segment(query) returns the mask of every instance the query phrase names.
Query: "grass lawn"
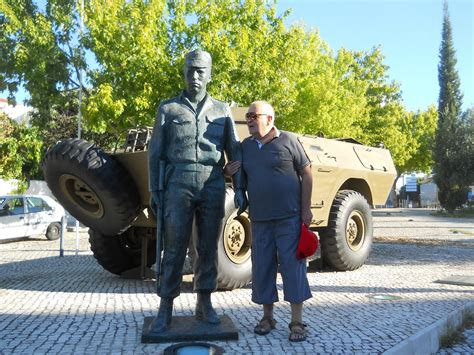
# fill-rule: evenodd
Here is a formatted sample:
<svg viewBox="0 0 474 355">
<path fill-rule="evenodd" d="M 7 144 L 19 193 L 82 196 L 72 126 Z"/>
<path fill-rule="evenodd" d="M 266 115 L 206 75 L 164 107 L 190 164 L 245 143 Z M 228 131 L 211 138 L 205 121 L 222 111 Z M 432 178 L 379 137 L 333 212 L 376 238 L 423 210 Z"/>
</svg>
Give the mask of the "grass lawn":
<svg viewBox="0 0 474 355">
<path fill-rule="evenodd" d="M 447 217 L 470 218 L 474 218 L 474 207 L 466 207 L 468 208 L 463 208 L 455 210 L 453 213 L 449 213 L 446 211 L 439 211 L 433 212 L 430 214 L 434 216 Z"/>
</svg>

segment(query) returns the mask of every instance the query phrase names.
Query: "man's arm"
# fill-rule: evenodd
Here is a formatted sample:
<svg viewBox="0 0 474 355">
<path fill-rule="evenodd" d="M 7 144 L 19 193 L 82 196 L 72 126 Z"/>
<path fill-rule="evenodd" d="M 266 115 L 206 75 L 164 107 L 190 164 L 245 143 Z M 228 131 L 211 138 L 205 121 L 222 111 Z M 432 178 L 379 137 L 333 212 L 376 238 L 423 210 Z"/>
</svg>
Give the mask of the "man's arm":
<svg viewBox="0 0 474 355">
<path fill-rule="evenodd" d="M 230 110 L 227 106 L 228 115 L 226 125 L 225 150 L 229 161 L 242 161 L 242 150 L 241 143 L 238 136 L 233 118 Z M 237 215 L 239 215 L 245 211 L 248 205 L 246 194 L 245 195 L 246 180 L 241 167 L 232 175 L 233 186 L 235 194 L 234 199 L 235 206 L 238 207 Z"/>
<path fill-rule="evenodd" d="M 224 168 L 224 173 L 225 177 L 232 177 L 241 167 L 241 161 L 231 161 L 227 163 Z"/>
<path fill-rule="evenodd" d="M 299 170 L 299 174 L 302 180 L 301 191 L 301 216 L 302 222 L 308 226 L 310 225 L 313 217 L 311 210 L 312 181 L 311 165 L 309 164 L 303 168 Z"/>
<path fill-rule="evenodd" d="M 164 130 L 165 120 L 165 115 L 162 109 L 161 105 L 158 110 L 153 130 L 153 133 L 149 145 L 148 154 L 149 176 L 149 191 L 152 192 L 152 198 L 154 192 L 156 195 L 159 189 L 160 165 L 160 160 L 163 160 L 164 156 L 163 150 L 165 146 L 165 134 Z M 155 202 L 158 203 L 157 199 Z"/>
</svg>

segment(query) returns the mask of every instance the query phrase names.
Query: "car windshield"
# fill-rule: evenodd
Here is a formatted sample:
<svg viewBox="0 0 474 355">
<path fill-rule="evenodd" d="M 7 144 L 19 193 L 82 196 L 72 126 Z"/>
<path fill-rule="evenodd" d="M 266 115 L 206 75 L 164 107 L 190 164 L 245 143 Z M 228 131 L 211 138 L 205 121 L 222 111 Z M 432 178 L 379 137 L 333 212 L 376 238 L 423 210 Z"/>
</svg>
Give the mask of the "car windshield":
<svg viewBox="0 0 474 355">
<path fill-rule="evenodd" d="M 0 205 L 2 205 L 6 198 L 2 197 L 0 197 Z"/>
</svg>

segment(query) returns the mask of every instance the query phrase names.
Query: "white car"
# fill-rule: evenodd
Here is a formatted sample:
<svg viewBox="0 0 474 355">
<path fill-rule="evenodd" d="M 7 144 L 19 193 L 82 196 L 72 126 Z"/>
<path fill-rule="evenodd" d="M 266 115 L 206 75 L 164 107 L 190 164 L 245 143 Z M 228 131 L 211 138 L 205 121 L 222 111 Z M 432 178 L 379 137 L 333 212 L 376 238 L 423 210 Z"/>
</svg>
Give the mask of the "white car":
<svg viewBox="0 0 474 355">
<path fill-rule="evenodd" d="M 61 220 L 65 213 L 64 208 L 52 198 L 48 196 L 26 195 L 5 195 L 0 197 L 0 240 L 20 238 L 43 234 L 50 240 L 55 240 L 60 237 L 61 229 Z"/>
</svg>

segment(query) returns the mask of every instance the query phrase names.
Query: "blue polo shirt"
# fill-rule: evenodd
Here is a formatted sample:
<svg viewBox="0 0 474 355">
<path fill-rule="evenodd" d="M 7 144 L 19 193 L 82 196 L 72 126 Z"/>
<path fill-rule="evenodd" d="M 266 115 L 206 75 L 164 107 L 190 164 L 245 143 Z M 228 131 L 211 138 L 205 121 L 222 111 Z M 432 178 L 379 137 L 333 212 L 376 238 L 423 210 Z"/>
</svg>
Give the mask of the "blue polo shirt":
<svg viewBox="0 0 474 355">
<path fill-rule="evenodd" d="M 300 214 L 301 208 L 301 180 L 298 171 L 309 165 L 310 161 L 296 135 L 285 131 L 279 131 L 274 139 L 263 145 L 251 136 L 242 141 L 243 168 L 247 178 L 247 187 L 249 203 L 249 213 L 251 221 L 267 221 L 291 217 Z"/>
</svg>

